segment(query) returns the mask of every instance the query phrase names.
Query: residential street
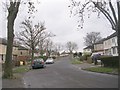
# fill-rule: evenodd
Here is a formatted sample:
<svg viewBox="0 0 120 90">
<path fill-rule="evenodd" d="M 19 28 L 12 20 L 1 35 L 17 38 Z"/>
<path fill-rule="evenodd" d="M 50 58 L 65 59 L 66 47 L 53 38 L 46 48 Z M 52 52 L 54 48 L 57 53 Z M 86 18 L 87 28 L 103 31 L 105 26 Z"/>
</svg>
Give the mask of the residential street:
<svg viewBox="0 0 120 90">
<path fill-rule="evenodd" d="M 46 68 L 42 69 L 35 69 L 28 72 L 24 75 L 23 80 L 26 88 L 118 88 L 118 76 L 116 75 L 112 75 L 96 73 L 92 72 L 84 71 L 77 67 L 71 64 L 70 61 L 69 57 L 65 57 L 58 60 L 53 64 L 46 65 Z"/>
</svg>

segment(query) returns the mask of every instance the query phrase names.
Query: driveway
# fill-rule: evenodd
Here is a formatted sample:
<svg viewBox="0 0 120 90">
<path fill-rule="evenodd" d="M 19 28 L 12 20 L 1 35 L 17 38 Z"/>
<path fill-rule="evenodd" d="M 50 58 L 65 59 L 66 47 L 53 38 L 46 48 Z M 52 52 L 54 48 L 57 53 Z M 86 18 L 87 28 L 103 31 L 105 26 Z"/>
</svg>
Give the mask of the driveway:
<svg viewBox="0 0 120 90">
<path fill-rule="evenodd" d="M 116 75 L 112 75 L 97 73 L 85 71 L 80 69 L 81 68 L 76 67 L 70 63 L 70 57 L 64 57 L 58 60 L 53 64 L 46 65 L 46 68 L 40 69 L 35 69 L 30 71 L 25 74 L 23 78 L 24 84 L 26 88 L 118 88 L 118 76 Z"/>
</svg>

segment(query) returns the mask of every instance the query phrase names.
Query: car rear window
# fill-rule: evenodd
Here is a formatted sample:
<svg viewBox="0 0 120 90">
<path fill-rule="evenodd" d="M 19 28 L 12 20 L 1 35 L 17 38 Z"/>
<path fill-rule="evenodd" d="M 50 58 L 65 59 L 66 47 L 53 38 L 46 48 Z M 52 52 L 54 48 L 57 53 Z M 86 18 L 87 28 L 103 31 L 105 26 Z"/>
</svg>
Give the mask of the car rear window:
<svg viewBox="0 0 120 90">
<path fill-rule="evenodd" d="M 38 59 L 34 60 L 34 62 L 44 61 L 42 60 L 44 59 Z"/>
</svg>

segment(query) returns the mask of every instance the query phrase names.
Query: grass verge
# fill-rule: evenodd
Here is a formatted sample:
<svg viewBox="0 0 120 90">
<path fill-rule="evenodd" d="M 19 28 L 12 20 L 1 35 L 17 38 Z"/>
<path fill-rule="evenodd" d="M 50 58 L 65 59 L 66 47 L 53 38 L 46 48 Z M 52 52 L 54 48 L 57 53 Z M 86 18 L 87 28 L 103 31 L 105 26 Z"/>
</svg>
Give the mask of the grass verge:
<svg viewBox="0 0 120 90">
<path fill-rule="evenodd" d="M 13 73 L 23 73 L 29 71 L 29 70 L 28 66 L 19 66 L 21 67 L 17 67 L 13 69 Z"/>
<path fill-rule="evenodd" d="M 80 64 L 84 63 L 77 58 L 73 58 L 75 59 L 71 60 L 71 63 L 74 64 Z"/>
<path fill-rule="evenodd" d="M 93 67 L 89 68 L 85 68 L 84 70 L 95 72 L 102 73 L 114 74 L 118 74 L 118 69 L 116 68 L 103 67 Z"/>
</svg>

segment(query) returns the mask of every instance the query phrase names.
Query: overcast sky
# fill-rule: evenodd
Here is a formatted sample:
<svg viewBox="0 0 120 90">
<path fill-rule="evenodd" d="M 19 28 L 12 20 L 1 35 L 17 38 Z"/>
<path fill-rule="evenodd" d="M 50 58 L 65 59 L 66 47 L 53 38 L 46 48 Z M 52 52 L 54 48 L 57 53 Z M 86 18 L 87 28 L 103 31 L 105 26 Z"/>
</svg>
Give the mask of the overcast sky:
<svg viewBox="0 0 120 90">
<path fill-rule="evenodd" d="M 109 23 L 106 19 L 105 17 L 101 16 L 100 20 L 99 18 L 98 20 L 97 15 L 93 14 L 92 13 L 91 18 L 88 19 L 88 18 L 85 19 L 84 28 L 80 30 L 77 30 L 77 17 L 70 17 L 70 9 L 68 7 L 70 4 L 70 0 L 40 0 L 40 2 L 41 2 L 37 8 L 38 8 L 38 12 L 35 15 L 34 22 L 36 22 L 45 21 L 45 25 L 47 29 L 46 30 L 50 32 L 51 32 L 56 35 L 55 37 L 51 38 L 55 43 L 59 43 L 64 44 L 69 41 L 72 41 L 77 43 L 79 47 L 79 51 L 82 51 L 85 46 L 83 42 L 84 42 L 83 36 L 84 38 L 86 34 L 92 31 L 94 31 L 101 32 L 101 36 L 104 37 L 108 36 L 109 35 L 114 32 L 111 28 L 110 24 Z M 0 26 L 1 28 L 0 33 L 0 37 L 5 37 L 7 36 L 6 27 L 6 20 L 5 15 L 7 15 L 1 7 L 0 8 L 0 12 L 2 12 L 2 16 L 0 16 L 0 21 L 1 19 Z M 26 15 L 25 13 L 26 9 L 25 7 L 21 5 L 21 9 L 17 18 L 15 22 L 15 32 L 20 31 L 19 25 L 20 27 L 20 22 L 25 19 Z"/>
</svg>

